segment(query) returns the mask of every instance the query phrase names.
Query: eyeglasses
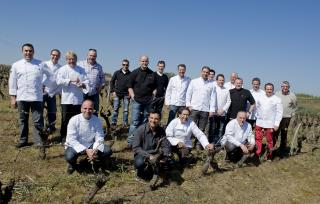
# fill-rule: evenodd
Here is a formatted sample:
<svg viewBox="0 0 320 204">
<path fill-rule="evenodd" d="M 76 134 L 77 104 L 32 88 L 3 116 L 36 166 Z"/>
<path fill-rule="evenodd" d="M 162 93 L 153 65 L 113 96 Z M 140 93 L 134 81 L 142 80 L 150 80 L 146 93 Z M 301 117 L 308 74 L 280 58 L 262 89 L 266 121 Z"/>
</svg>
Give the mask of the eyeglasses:
<svg viewBox="0 0 320 204">
<path fill-rule="evenodd" d="M 122 64 L 122 66 L 129 66 L 129 64 Z"/>
</svg>

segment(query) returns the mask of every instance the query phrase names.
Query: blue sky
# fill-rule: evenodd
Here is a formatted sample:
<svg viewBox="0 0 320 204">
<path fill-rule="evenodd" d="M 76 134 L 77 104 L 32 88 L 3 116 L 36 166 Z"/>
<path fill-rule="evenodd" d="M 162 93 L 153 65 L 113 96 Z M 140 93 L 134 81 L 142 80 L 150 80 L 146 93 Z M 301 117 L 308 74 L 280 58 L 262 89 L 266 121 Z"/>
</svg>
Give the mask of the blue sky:
<svg viewBox="0 0 320 204">
<path fill-rule="evenodd" d="M 151 0 L 83 1 L 85 0 L 71 1 L 57 0 L 53 1 L 39 0 L 20 1 L 16 0 L 2 0 L 0 18 L 0 63 L 11 64 L 21 58 L 20 46 L 26 42 L 34 43 L 37 59 L 48 60 L 51 48 L 59 48 L 63 54 L 68 50 L 74 50 L 78 55 L 79 60 L 85 59 L 88 48 L 96 48 L 98 52 L 98 62 L 104 66 L 105 72 L 111 73 L 120 68 L 121 60 L 127 57 L 130 61 L 131 69 L 138 67 L 138 57 L 144 54 L 150 56 L 150 68 L 155 69 L 157 60 L 166 60 L 166 72 L 175 72 L 177 64 L 183 63 L 187 65 L 187 75 L 193 78 L 198 77 L 202 65 L 208 65 L 214 68 L 217 73 L 224 73 L 227 79 L 232 71 L 236 71 L 244 79 L 245 87 L 250 88 L 251 78 L 256 77 L 262 78 L 262 84 L 272 82 L 278 90 L 282 80 L 291 81 L 291 91 L 320 96 L 318 81 L 320 73 L 320 1 L 314 0 L 270 0 L 266 1 L 252 0 L 228 0 L 224 1 L 204 0 Z M 65 64 L 64 56 L 59 63 Z"/>
</svg>

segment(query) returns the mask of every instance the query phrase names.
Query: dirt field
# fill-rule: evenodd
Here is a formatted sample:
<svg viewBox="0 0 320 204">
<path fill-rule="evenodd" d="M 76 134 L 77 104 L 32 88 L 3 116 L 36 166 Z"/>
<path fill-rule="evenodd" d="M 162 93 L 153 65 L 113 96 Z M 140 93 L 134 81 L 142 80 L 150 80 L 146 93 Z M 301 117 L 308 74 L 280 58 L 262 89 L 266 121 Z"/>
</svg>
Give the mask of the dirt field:
<svg viewBox="0 0 320 204">
<path fill-rule="evenodd" d="M 113 153 L 113 164 L 106 184 L 94 198 L 93 203 L 320 203 L 320 150 L 311 153 L 310 146 L 305 145 L 299 155 L 271 162 L 266 162 L 257 167 L 251 166 L 236 169 L 228 168 L 222 173 L 211 172 L 206 176 L 201 176 L 201 168 L 204 162 L 200 160 L 194 165 L 182 172 L 177 170 L 172 171 L 172 180 L 169 185 L 161 187 L 154 191 L 149 190 L 148 185 L 135 181 L 135 175 L 132 163 L 132 154 L 128 152 Z M 8 101 L 0 100 L 0 179 L 3 184 L 7 184 L 10 178 L 14 178 L 16 182 L 12 203 L 79 203 L 86 194 L 94 185 L 96 177 L 88 165 L 82 173 L 76 172 L 71 175 L 66 174 L 66 163 L 63 157 L 63 147 L 59 145 L 50 147 L 47 151 L 47 160 L 39 160 L 39 150 L 31 146 L 17 151 L 15 145 L 18 140 L 18 117 L 17 110 L 8 109 Z M 118 139 L 113 148 L 118 149 L 125 145 L 125 140 Z M 29 141 L 32 141 L 32 134 L 29 134 Z"/>
</svg>

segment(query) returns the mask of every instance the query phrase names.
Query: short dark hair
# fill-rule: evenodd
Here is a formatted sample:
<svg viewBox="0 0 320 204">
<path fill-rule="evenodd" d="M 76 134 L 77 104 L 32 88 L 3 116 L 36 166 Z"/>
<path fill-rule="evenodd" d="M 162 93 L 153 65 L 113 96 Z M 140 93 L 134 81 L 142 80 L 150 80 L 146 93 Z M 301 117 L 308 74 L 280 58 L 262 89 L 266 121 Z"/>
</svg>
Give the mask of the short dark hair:
<svg viewBox="0 0 320 204">
<path fill-rule="evenodd" d="M 209 66 L 203 66 L 201 70 L 203 71 L 204 69 L 208 69 L 209 72 L 211 70 Z"/>
<path fill-rule="evenodd" d="M 30 43 L 26 43 L 24 44 L 23 44 L 21 48 L 23 52 L 23 48 L 26 47 L 31 47 L 34 52 L 34 48 L 32 44 Z"/>
<path fill-rule="evenodd" d="M 179 64 L 178 63 L 177 68 L 182 67 L 185 69 L 186 69 L 186 65 L 184 64 Z"/>
<path fill-rule="evenodd" d="M 215 70 L 214 69 L 210 69 L 209 72 L 213 72 L 215 76 Z"/>
<path fill-rule="evenodd" d="M 91 51 L 97 52 L 97 50 L 93 48 L 90 48 L 88 51 L 88 52 Z"/>
<path fill-rule="evenodd" d="M 225 78 L 223 74 L 219 74 L 216 76 L 216 80 L 218 80 L 219 77 Z"/>
<path fill-rule="evenodd" d="M 161 60 L 159 60 L 157 64 L 157 65 L 162 64 L 165 66 L 165 61 Z"/>
<path fill-rule="evenodd" d="M 189 114 L 190 116 L 191 112 L 189 108 L 187 107 L 181 107 L 178 109 L 178 113 L 179 115 L 182 114 L 183 111 L 186 110 L 190 113 Z"/>
<path fill-rule="evenodd" d="M 267 86 L 272 86 L 272 87 L 274 91 L 274 85 L 271 83 L 266 83 L 264 87 L 266 89 Z"/>
<path fill-rule="evenodd" d="M 129 65 L 129 60 L 127 59 L 123 59 L 122 62 L 127 62 Z"/>
<path fill-rule="evenodd" d="M 261 84 L 260 78 L 256 77 L 252 79 L 252 84 L 254 81 L 258 81 L 260 85 L 260 82 Z"/>
<path fill-rule="evenodd" d="M 151 110 L 149 114 L 149 116 L 152 114 L 158 114 L 160 120 L 161 118 L 161 113 L 159 111 L 155 110 Z"/>
<path fill-rule="evenodd" d="M 60 56 L 61 54 L 60 50 L 56 49 L 52 49 L 50 52 L 51 55 L 53 51 L 54 53 L 54 51 L 59 53 Z"/>
</svg>

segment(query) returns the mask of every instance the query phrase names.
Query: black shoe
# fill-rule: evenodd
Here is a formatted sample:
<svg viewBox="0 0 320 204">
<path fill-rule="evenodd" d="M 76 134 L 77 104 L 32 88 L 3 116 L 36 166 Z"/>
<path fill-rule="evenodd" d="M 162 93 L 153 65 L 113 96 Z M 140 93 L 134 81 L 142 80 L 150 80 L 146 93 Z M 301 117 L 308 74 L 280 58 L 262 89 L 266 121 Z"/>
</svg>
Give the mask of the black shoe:
<svg viewBox="0 0 320 204">
<path fill-rule="evenodd" d="M 16 145 L 16 149 L 17 147 L 18 149 L 24 147 L 28 145 L 27 143 L 19 143 Z"/>
<path fill-rule="evenodd" d="M 75 169 L 72 165 L 68 164 L 67 170 L 67 174 L 69 174 L 69 175 L 73 173 L 75 170 Z"/>
</svg>

